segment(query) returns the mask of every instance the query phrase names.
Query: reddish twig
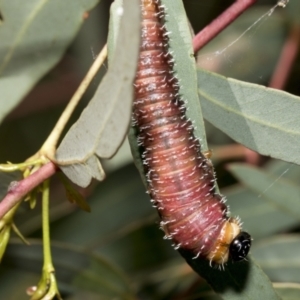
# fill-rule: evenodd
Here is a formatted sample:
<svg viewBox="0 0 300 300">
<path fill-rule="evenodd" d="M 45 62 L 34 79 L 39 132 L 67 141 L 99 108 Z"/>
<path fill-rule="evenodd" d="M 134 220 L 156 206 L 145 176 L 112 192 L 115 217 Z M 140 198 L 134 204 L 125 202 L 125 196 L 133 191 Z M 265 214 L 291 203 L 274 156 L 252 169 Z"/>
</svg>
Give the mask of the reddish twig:
<svg viewBox="0 0 300 300">
<path fill-rule="evenodd" d="M 16 182 L 12 182 L 8 189 L 8 192 L 4 198 L 0 203 L 0 219 L 11 209 L 18 203 L 33 189 L 45 180 L 50 177 L 55 173 L 57 169 L 56 165 L 50 162 L 43 166 L 35 172 L 26 178 L 20 181 Z"/>
<path fill-rule="evenodd" d="M 225 28 L 231 23 L 249 7 L 254 4 L 258 0 L 238 0 L 233 4 L 213 21 L 202 30 L 194 37 L 193 42 L 194 54 L 198 51 L 206 44 L 222 31 Z"/>
<path fill-rule="evenodd" d="M 300 25 L 294 25 L 291 29 L 288 37 L 286 40 L 276 67 L 272 77 L 270 81 L 269 86 L 270 87 L 278 89 L 283 89 L 285 85 L 289 75 L 294 62 L 297 56 L 300 44 Z"/>
</svg>

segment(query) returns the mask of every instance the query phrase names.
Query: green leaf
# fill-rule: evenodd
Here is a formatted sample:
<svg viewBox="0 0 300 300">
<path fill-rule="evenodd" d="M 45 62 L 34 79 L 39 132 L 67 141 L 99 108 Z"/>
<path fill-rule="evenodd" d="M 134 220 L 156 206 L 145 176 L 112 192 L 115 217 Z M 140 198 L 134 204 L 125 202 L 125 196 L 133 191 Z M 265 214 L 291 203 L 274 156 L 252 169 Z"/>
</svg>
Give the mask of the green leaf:
<svg viewBox="0 0 300 300">
<path fill-rule="evenodd" d="M 246 187 L 236 186 L 228 189 L 222 190 L 228 199 L 227 203 L 230 207 L 231 213 L 233 215 L 238 215 L 241 219 L 243 223 L 243 228 L 250 233 L 254 240 L 254 241 L 279 232 L 293 228 L 299 224 L 299 218 L 295 217 L 281 209 L 271 201 L 265 201 L 265 198 L 258 197 L 258 193 Z"/>
<path fill-rule="evenodd" d="M 62 57 L 67 47 L 75 36 L 79 28 L 83 21 L 83 14 L 94 6 L 99 0 L 67 0 L 63 1 L 57 0 L 34 0 L 22 2 L 22 7 L 20 10 L 20 1 L 16 0 L 3 0 L 1 3 L 1 13 L 3 21 L 0 25 L 0 38 L 1 42 L 0 51 L 0 89 L 1 93 L 0 108 L 0 122 L 23 98 L 40 78 L 48 72 Z"/>
<path fill-rule="evenodd" d="M 87 291 L 92 293 L 98 295 L 98 299 L 112 299 L 116 298 L 123 299 L 134 299 L 134 294 L 128 280 L 122 271 L 104 258 L 98 255 L 87 253 L 73 246 L 62 244 L 52 243 L 52 250 L 53 260 L 55 267 L 55 271 L 61 293 L 65 298 L 70 295 L 75 295 L 81 291 Z M 42 252 L 43 253 L 42 245 L 39 241 L 30 240 L 31 246 L 25 246 L 15 241 L 7 247 L 7 253 L 3 262 L 6 268 L 16 270 L 26 271 L 30 274 L 35 273 L 40 273 L 43 260 Z M 0 289 L 2 291 L 9 280 L 9 271 L 5 279 L 1 276 Z M 30 285 L 35 285 L 37 282 L 32 281 Z M 12 295 L 15 291 L 11 287 Z M 14 299 L 7 296 L 5 299 Z"/>
<path fill-rule="evenodd" d="M 214 290 L 216 292 L 224 299 L 232 300 L 249 299 L 271 299 L 269 300 L 281 299 L 274 290 L 271 283 L 268 278 L 257 264 L 248 256 L 246 261 L 235 263 L 230 262 L 225 266 L 225 270 L 219 270 L 211 267 L 208 262 L 202 261 L 198 259 L 193 259 L 193 256 L 188 254 L 184 254 L 187 261 L 194 270 L 204 278 L 205 278 Z"/>
<path fill-rule="evenodd" d="M 180 94 L 182 99 L 186 101 L 186 106 L 188 109 L 186 113 L 187 117 L 194 122 L 194 134 L 201 142 L 202 151 L 208 150 L 201 106 L 199 103 L 198 97 L 196 92 L 197 88 L 197 77 L 195 59 L 192 44 L 192 39 L 191 32 L 188 21 L 182 1 L 166 0 L 161 0 L 162 4 L 166 6 L 166 28 L 171 33 L 169 43 L 175 63 L 174 69 L 177 77 L 180 83 Z"/>
<path fill-rule="evenodd" d="M 205 118 L 215 126 L 223 131 L 236 141 L 262 154 L 281 159 L 290 162 L 300 164 L 300 157 L 298 149 L 300 148 L 300 123 L 299 119 L 300 107 L 300 98 L 292 95 L 285 92 L 220 76 L 203 70 L 198 70 L 198 79 L 200 100 Z"/>
<path fill-rule="evenodd" d="M 275 288 L 277 293 L 281 296 L 283 300 L 298 300 L 300 297 L 300 286 L 299 284 L 291 283 L 275 283 L 274 286 Z"/>
<path fill-rule="evenodd" d="M 286 161 L 277 160 L 273 159 L 268 162 L 265 166 L 266 172 L 271 173 L 275 176 L 288 180 L 292 182 L 296 182 L 297 183 L 300 176 L 300 166 L 290 163 L 284 162 Z"/>
<path fill-rule="evenodd" d="M 97 157 L 110 158 L 115 154 L 122 143 L 127 133 L 131 115 L 133 91 L 133 81 L 136 69 L 140 36 L 140 23 L 139 4 L 138 0 L 132 1 L 125 1 L 122 16 L 120 23 L 120 34 L 118 35 L 116 49 L 113 61 L 107 73 L 95 93 L 92 99 L 81 115 L 78 121 L 73 125 L 64 138 L 57 150 L 56 156 L 62 170 L 71 181 L 83 187 L 87 186 L 93 177 L 99 180 L 103 180 L 105 175 L 100 163 Z"/>
<path fill-rule="evenodd" d="M 263 269 L 268 275 L 272 281 L 279 282 L 295 282 L 295 283 L 300 281 L 300 234 L 295 234 L 293 235 L 282 235 L 262 240 L 258 243 L 254 245 L 251 254 L 256 258 L 260 265 Z"/>
<path fill-rule="evenodd" d="M 256 193 L 257 193 L 257 197 L 261 199 L 261 201 L 267 201 L 279 210 L 289 215 L 295 219 L 300 220 L 300 188 L 295 184 L 285 179 L 281 179 L 280 176 L 275 176 L 259 169 L 245 164 L 239 164 L 230 164 L 229 169 L 234 176 L 240 180 L 243 184 Z"/>
</svg>

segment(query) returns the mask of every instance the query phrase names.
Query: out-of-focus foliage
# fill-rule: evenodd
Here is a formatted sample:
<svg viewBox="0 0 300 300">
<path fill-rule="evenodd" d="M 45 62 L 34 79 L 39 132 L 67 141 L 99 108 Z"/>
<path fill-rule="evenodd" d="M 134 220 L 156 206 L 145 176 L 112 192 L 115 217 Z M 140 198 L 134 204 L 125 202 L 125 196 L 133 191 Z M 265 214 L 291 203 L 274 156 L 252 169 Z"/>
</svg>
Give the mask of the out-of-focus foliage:
<svg viewBox="0 0 300 300">
<path fill-rule="evenodd" d="M 99 295 L 110 300 L 112 295 L 121 299 L 123 295 L 144 299 L 220 299 L 203 280 L 198 277 L 163 237 L 163 232 L 159 230 L 157 212 L 152 208 L 136 168 L 130 163 L 130 151 L 126 147 L 110 162 L 104 162 L 109 178 L 100 184 L 96 183 L 84 191 L 91 209 L 91 213 L 85 213 L 67 201 L 61 184 L 57 180 L 52 180 L 51 197 L 51 238 L 61 243 L 54 246 L 54 258 L 60 289 L 65 299 L 99 299 Z M 284 286 L 275 284 L 275 289 L 283 299 L 299 299 L 299 287 L 294 283 L 299 281 L 300 268 L 296 267 L 299 226 L 298 217 L 269 198 L 278 180 L 288 181 L 293 185 L 298 185 L 300 170 L 298 166 L 270 159 L 260 172 L 269 174 L 274 180 L 253 188 L 251 178 L 247 178 L 247 184 L 237 182 L 230 178 L 235 184 L 222 189 L 222 193 L 226 194 L 232 215 L 239 215 L 244 222 L 243 227 L 253 235 L 252 257 L 258 262 L 273 282 L 281 282 Z M 40 82 L 20 107 L 0 126 L 0 161 L 21 161 L 37 150 L 53 126 L 62 109 L 101 47 L 98 43 L 106 39 L 108 3 L 102 0 L 101 6 L 91 12 L 79 35 L 59 65 Z M 246 74 L 252 76 L 251 82 L 267 84 L 277 59 L 264 60 L 261 54 L 262 48 L 265 57 L 274 57 L 274 51 L 279 55 L 290 20 L 287 7 L 266 18 L 258 27 L 251 30 L 238 42 L 234 53 L 229 49 L 220 56 L 206 56 L 213 63 L 215 72 L 220 72 L 219 63 L 225 61 L 223 75 L 234 71 L 236 79 L 244 79 Z M 33 246 L 25 246 L 13 240 L 0 267 L 0 299 L 27 299 L 25 292 L 26 288 L 37 282 L 42 264 L 40 242 L 33 242 Z M 232 1 L 186 0 L 185 4 L 189 14 L 193 13 L 197 20 L 208 22 L 229 5 Z M 27 237 L 41 239 L 39 201 L 35 210 L 29 210 L 28 205 L 22 205 L 16 217 L 16 224 Z M 300 68 L 298 59 L 293 66 L 292 75 L 287 85 L 287 91 L 300 96 L 298 80 Z M 221 146 L 233 141 L 208 124 L 207 139 Z M 251 11 L 251 18 L 247 17 L 248 27 L 273 5 L 275 1 L 262 1 L 266 6 L 255 5 Z M 222 165 L 217 165 L 217 174 L 221 186 L 228 184 L 229 175 Z M 229 35 L 223 44 L 216 38 L 214 51 L 224 49 L 241 33 Z M 265 32 L 266 26 L 280 31 L 276 36 Z M 288 200 L 300 203 L 299 195 Z M 99 76 L 90 88 L 94 90 L 99 81 Z M 278 46 L 269 48 L 260 45 L 269 45 L 273 42 Z M 282 203 L 292 195 L 289 193 L 283 196 Z M 238 21 L 245 20 L 246 16 L 242 15 Z M 250 54 L 252 58 L 249 64 L 247 58 Z M 0 9 L 5 21 L 5 16 L 0 5 Z"/>
<path fill-rule="evenodd" d="M 0 107 L 0 121 L 18 104 L 40 78 L 44 75 L 60 60 L 64 53 L 66 48 L 73 39 L 84 19 L 84 13 L 92 8 L 98 1 L 96 0 L 89 0 L 45 1 L 33 0 L 22 3 L 22 9 L 20 9 L 20 2 L 16 0 L 5 0 L 1 2 L 1 12 L 0 37 L 1 42 L 0 51 L 0 88 L 1 92 Z"/>
</svg>

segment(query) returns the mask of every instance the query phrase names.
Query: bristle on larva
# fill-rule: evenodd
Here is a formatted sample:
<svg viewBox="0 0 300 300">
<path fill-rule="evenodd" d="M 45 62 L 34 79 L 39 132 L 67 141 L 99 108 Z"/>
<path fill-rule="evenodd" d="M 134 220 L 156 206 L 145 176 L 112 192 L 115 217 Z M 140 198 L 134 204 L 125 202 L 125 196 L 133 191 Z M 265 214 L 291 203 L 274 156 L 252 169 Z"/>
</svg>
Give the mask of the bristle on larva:
<svg viewBox="0 0 300 300">
<path fill-rule="evenodd" d="M 241 224 L 238 218 L 229 218 L 224 197 L 216 193 L 214 172 L 211 163 L 201 152 L 200 144 L 193 134 L 193 123 L 186 118 L 184 102 L 180 96 L 179 84 L 173 69 L 174 60 L 168 49 L 169 34 L 164 26 L 165 18 L 165 9 L 158 0 L 141 0 L 142 20 L 142 39 L 137 73 L 134 84 L 135 94 L 133 113 L 133 123 L 138 131 L 138 142 L 143 151 L 142 158 L 147 176 L 148 190 L 154 205 L 157 209 L 161 218 L 161 227 L 165 233 L 165 238 L 173 240 L 175 249 L 182 248 L 193 252 L 195 256 L 207 259 L 212 263 L 223 265 L 230 257 L 234 260 L 243 260 L 248 253 L 251 243 L 250 235 L 241 231 Z"/>
</svg>

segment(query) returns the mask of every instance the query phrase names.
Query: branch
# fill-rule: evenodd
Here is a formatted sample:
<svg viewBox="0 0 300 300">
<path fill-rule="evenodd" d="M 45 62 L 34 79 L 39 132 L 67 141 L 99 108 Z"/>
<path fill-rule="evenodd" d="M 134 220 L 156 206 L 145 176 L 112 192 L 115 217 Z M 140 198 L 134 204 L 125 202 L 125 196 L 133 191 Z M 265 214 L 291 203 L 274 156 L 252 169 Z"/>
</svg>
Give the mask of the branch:
<svg viewBox="0 0 300 300">
<path fill-rule="evenodd" d="M 55 154 L 56 148 L 59 138 L 77 105 L 93 79 L 99 70 L 107 56 L 107 45 L 105 45 L 99 54 L 91 67 L 83 80 L 68 104 L 66 108 L 60 117 L 52 131 L 42 146 L 40 150 L 44 154 L 46 154 L 47 158 L 53 161 L 55 160 Z"/>
<path fill-rule="evenodd" d="M 254 4 L 258 0 L 238 0 L 233 4 L 213 21 L 202 30 L 194 37 L 193 42 L 194 53 L 198 52 L 200 49 L 216 36 L 225 28 L 231 23 L 248 8 Z"/>
<path fill-rule="evenodd" d="M 45 180 L 53 175 L 57 170 L 56 165 L 50 162 L 43 166 L 26 178 L 20 181 L 16 182 L 12 182 L 8 189 L 8 193 L 6 195 L 0 203 L 0 219 L 11 209 L 23 199 L 30 191 L 36 187 Z"/>
<path fill-rule="evenodd" d="M 291 29 L 288 37 L 284 45 L 278 62 L 272 77 L 270 81 L 269 86 L 270 87 L 278 89 L 283 89 L 296 59 L 299 50 L 300 44 L 300 26 L 296 23 Z"/>
</svg>

